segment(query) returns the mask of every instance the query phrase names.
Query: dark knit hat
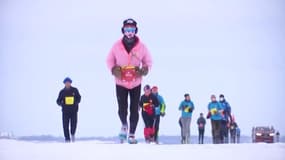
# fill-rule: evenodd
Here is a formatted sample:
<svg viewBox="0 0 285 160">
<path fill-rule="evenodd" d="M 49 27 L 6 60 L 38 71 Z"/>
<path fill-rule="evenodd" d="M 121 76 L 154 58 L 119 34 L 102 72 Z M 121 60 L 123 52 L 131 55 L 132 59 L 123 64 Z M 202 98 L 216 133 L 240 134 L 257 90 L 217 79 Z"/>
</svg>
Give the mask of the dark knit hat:
<svg viewBox="0 0 285 160">
<path fill-rule="evenodd" d="M 121 30 L 124 35 L 124 27 L 128 26 L 132 26 L 136 28 L 135 33 L 137 33 L 138 32 L 137 23 L 134 19 L 129 18 L 129 19 L 124 20 L 123 23 L 123 28 L 122 26 Z"/>
<path fill-rule="evenodd" d="M 123 27 L 128 26 L 132 26 L 137 27 L 137 22 L 133 19 L 130 18 L 123 21 Z"/>
<path fill-rule="evenodd" d="M 187 93 L 183 95 L 185 96 L 183 97 L 186 97 L 191 96 L 189 95 L 191 94 Z"/>
<path fill-rule="evenodd" d="M 64 85 L 67 81 L 68 82 L 72 83 L 72 82 L 71 78 L 67 77 L 63 80 Z"/>
<path fill-rule="evenodd" d="M 151 90 L 151 89 L 150 85 L 145 85 L 144 88 L 144 90 Z"/>
</svg>

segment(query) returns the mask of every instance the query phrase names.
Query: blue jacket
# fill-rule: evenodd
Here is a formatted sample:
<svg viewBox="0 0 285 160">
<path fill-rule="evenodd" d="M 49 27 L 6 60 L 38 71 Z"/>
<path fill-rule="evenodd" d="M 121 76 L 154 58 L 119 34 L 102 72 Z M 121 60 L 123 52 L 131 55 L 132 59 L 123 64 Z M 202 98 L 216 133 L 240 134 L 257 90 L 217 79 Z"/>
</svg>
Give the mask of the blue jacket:
<svg viewBox="0 0 285 160">
<path fill-rule="evenodd" d="M 193 102 L 191 100 L 189 101 L 184 100 L 180 103 L 179 110 L 181 110 L 182 114 L 181 116 L 184 118 L 190 118 L 192 117 L 192 113 L 195 107 L 194 106 Z"/>
<path fill-rule="evenodd" d="M 158 94 L 154 94 L 157 98 L 159 102 L 159 106 L 155 106 L 155 115 L 160 115 L 161 113 L 164 114 L 165 112 L 166 107 L 165 102 L 162 96 L 157 93 Z"/>
<path fill-rule="evenodd" d="M 210 102 L 208 106 L 208 110 L 211 114 L 211 120 L 222 120 L 222 116 L 220 112 L 222 110 L 222 106 L 219 102 L 215 101 L 217 102 Z"/>
<path fill-rule="evenodd" d="M 223 120 L 228 122 L 230 117 L 230 120 L 232 120 L 231 115 L 231 107 L 227 101 L 225 99 L 224 101 L 220 101 L 221 106 L 224 111 L 223 113 L 224 113 L 222 121 Z"/>
</svg>

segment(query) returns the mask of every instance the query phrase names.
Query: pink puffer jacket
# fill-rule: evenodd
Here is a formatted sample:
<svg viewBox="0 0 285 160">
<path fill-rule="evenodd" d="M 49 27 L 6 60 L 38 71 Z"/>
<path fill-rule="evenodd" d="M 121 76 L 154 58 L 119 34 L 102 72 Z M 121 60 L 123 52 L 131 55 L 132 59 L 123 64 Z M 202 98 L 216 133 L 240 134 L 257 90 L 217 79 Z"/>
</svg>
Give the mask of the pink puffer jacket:
<svg viewBox="0 0 285 160">
<path fill-rule="evenodd" d="M 143 66 L 147 66 L 149 70 L 150 69 L 152 64 L 152 59 L 150 54 L 148 50 L 144 44 L 139 40 L 138 41 L 136 45 L 131 51 L 130 53 L 127 52 L 123 44 L 122 39 L 121 39 L 115 43 L 112 48 L 107 58 L 107 65 L 110 70 L 115 66 L 119 66 L 123 67 L 128 66 L 136 66 L 140 67 Z M 117 78 L 115 78 L 116 84 L 124 87 L 130 89 L 134 88 L 140 85 L 142 81 L 142 77 L 138 77 L 133 81 L 128 82 Z"/>
</svg>

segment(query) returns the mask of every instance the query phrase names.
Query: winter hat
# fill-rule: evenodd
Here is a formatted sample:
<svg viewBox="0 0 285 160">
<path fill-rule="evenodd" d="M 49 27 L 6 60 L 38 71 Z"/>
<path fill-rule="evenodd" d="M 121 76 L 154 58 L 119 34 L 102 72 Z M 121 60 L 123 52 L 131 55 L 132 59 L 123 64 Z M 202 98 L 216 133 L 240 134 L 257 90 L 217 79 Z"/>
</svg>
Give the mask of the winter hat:
<svg viewBox="0 0 285 160">
<path fill-rule="evenodd" d="M 129 19 L 124 20 L 123 23 L 123 28 L 122 26 L 121 30 L 124 35 L 124 27 L 128 26 L 132 26 L 136 28 L 135 34 L 136 33 L 138 32 L 137 23 L 134 19 L 129 18 Z"/>
<path fill-rule="evenodd" d="M 130 18 L 123 21 L 123 27 L 128 26 L 132 26 L 137 27 L 137 22 L 133 19 Z"/>
<path fill-rule="evenodd" d="M 224 95 L 222 94 L 221 93 L 219 97 L 221 98 L 224 98 Z"/>
<path fill-rule="evenodd" d="M 183 97 L 186 97 L 191 96 L 189 95 L 191 94 L 187 93 L 183 95 L 185 96 Z"/>
<path fill-rule="evenodd" d="M 67 77 L 63 80 L 64 85 L 67 81 L 68 82 L 72 83 L 72 82 L 71 78 Z"/>
<path fill-rule="evenodd" d="M 158 87 L 157 86 L 153 86 L 152 89 L 152 90 L 156 90 L 154 89 L 158 90 Z"/>
<path fill-rule="evenodd" d="M 144 88 L 144 90 L 151 90 L 151 89 L 150 85 L 145 85 Z"/>
</svg>

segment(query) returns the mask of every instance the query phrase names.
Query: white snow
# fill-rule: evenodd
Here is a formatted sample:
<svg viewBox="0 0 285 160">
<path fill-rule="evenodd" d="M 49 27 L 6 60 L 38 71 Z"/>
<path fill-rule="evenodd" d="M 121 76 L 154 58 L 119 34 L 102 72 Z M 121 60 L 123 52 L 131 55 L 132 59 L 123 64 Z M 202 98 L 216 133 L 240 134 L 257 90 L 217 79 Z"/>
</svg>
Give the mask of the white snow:
<svg viewBox="0 0 285 160">
<path fill-rule="evenodd" d="M 67 144 L 63 143 L 51 142 L 47 143 L 43 142 L 34 142 L 11 140 L 6 140 L 2 139 L 0 142 L 0 159 L 3 160 L 77 160 L 98 160 L 102 159 L 107 160 L 116 160 L 120 159 L 129 160 L 149 160 L 154 159 L 159 160 L 174 159 L 183 159 L 216 160 L 214 159 L 223 160 L 227 159 L 234 160 L 263 160 L 267 159 L 278 160 L 285 160 L 285 143 L 267 144 L 230 144 L 216 145 L 210 144 L 200 145 L 196 144 L 182 145 L 166 145 L 138 144 L 134 145 L 126 144 L 115 144 L 97 141 L 85 141 Z"/>
</svg>

